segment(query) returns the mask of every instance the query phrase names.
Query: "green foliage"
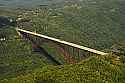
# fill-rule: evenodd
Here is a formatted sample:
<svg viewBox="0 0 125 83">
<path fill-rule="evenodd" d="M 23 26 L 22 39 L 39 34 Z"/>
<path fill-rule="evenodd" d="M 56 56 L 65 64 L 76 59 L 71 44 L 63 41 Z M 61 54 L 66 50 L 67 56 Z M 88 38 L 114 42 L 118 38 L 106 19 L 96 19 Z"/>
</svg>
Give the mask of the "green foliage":
<svg viewBox="0 0 125 83">
<path fill-rule="evenodd" d="M 58 5 L 52 5 L 46 8 L 39 8 L 28 10 L 23 9 L 15 10 L 0 9 L 0 16 L 4 16 L 16 18 L 21 14 L 21 18 L 30 19 L 30 22 L 19 22 L 17 27 L 32 31 L 36 31 L 38 33 L 43 34 L 64 40 L 97 49 L 102 50 L 110 48 L 111 46 L 121 42 L 125 43 L 123 40 L 125 40 L 125 23 L 124 25 L 125 19 L 124 15 L 125 11 L 124 0 L 84 0 L 78 1 L 72 0 L 72 3 L 68 4 L 62 3 Z M 44 59 L 41 59 L 41 54 L 33 53 L 31 47 L 31 43 L 21 39 L 17 33 L 14 29 L 16 27 L 9 27 L 4 28 L 0 28 L 0 38 L 6 37 L 6 41 L 0 41 L 0 79 L 3 79 L 0 83 L 31 83 L 42 82 L 50 83 L 54 82 L 61 83 L 65 82 L 72 83 L 124 83 L 125 81 L 125 65 L 121 62 L 125 62 L 124 50 L 124 46 L 120 45 L 114 47 L 120 57 L 114 56 L 113 55 L 102 57 L 94 56 L 96 57 L 91 57 L 87 60 L 82 62 L 79 64 L 72 65 L 56 66 L 58 67 L 53 66 L 49 66 L 39 69 L 47 64 Z M 50 53 L 55 54 L 56 49 L 50 49 L 51 48 L 46 46 L 42 46 Z M 59 57 L 60 53 L 57 54 L 59 55 L 54 58 L 60 58 L 63 63 L 62 57 Z"/>
<path fill-rule="evenodd" d="M 46 35 L 58 38 L 64 40 L 72 42 L 86 46 L 102 50 L 105 49 L 109 48 L 116 43 L 117 43 L 124 40 L 125 32 L 124 34 L 125 29 L 124 26 L 125 28 L 124 20 L 125 22 L 124 12 L 121 12 L 125 10 L 124 9 L 123 7 L 124 5 L 122 2 L 124 1 L 114 0 L 109 0 L 108 2 L 103 0 L 94 0 L 96 1 L 89 0 L 85 0 L 82 2 L 70 5 L 66 5 L 62 7 L 57 8 L 53 8 L 53 9 L 48 7 L 46 8 L 39 8 L 35 10 L 33 10 L 33 12 L 28 11 L 27 13 L 29 13 L 27 15 L 23 15 L 24 19 L 25 17 L 29 18 L 30 16 L 31 22 L 29 23 L 30 27 L 28 29 L 25 23 L 23 24 L 22 22 L 22 28 L 32 31 L 36 31 L 37 33 L 41 33 Z"/>
<path fill-rule="evenodd" d="M 116 64 L 115 61 L 117 57 L 117 56 L 112 55 L 108 55 L 106 56 L 97 56 L 91 57 L 88 59 L 83 61 L 78 64 L 73 65 L 51 66 L 44 67 L 43 69 L 39 69 L 37 70 L 32 74 L 31 74 L 24 76 L 20 76 L 16 78 L 9 79 L 3 80 L 3 83 L 11 83 L 11 82 L 15 83 L 19 83 L 23 82 L 28 83 L 34 83 L 38 82 L 43 83 L 41 82 L 48 83 L 65 83 L 63 82 L 72 83 L 124 83 L 125 81 L 124 72 L 125 68 L 124 67 L 125 65 L 119 61 L 120 62 Z M 109 58 L 110 58 L 110 60 L 106 60 Z"/>
<path fill-rule="evenodd" d="M 13 77 L 23 74 L 30 72 L 36 68 L 39 68 L 45 65 L 47 63 L 42 59 L 39 57 L 42 55 L 38 54 L 32 52 L 32 48 L 30 42 L 27 43 L 25 40 L 21 39 L 20 38 L 16 33 L 17 33 L 14 28 L 6 28 L 4 29 L 0 29 L 0 33 L 2 33 L 2 39 L 4 36 L 6 40 L 0 41 L 0 79 Z"/>
</svg>

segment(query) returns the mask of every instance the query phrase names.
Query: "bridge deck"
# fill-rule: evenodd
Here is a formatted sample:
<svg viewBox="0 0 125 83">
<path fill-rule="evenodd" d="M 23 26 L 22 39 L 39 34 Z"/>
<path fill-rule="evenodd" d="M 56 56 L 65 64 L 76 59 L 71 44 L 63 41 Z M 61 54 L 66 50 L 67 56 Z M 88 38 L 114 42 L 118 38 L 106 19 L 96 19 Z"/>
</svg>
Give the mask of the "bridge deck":
<svg viewBox="0 0 125 83">
<path fill-rule="evenodd" d="M 22 32 L 36 36 L 46 39 L 56 42 L 66 45 L 77 48 L 83 50 L 89 51 L 89 52 L 101 55 L 107 55 L 108 53 L 103 52 L 93 49 L 79 45 L 65 41 L 62 41 L 62 40 L 51 37 L 44 35 L 38 34 L 34 32 L 32 32 L 25 30 L 17 28 L 16 29 L 17 31 Z"/>
</svg>

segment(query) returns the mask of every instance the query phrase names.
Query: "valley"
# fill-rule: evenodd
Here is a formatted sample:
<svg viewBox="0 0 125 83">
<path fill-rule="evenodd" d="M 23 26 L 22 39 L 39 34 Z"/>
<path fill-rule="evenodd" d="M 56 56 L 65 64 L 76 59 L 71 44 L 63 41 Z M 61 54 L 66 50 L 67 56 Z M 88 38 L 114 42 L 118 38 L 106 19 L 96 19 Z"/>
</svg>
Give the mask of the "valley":
<svg viewBox="0 0 125 83">
<path fill-rule="evenodd" d="M 29 0 L 22 1 L 16 0 L 1 0 L 0 3 L 0 43 L 0 83 L 21 83 L 25 81 L 27 83 L 65 83 L 63 82 L 72 83 L 92 83 L 90 82 L 97 83 L 124 83 L 125 81 L 124 70 L 125 72 L 125 13 L 125 7 L 124 9 L 125 1 L 123 0 L 77 0 Z M 34 32 L 52 37 L 74 43 L 102 51 L 109 53 L 109 55 L 102 56 L 96 55 L 91 56 L 85 55 L 89 57 L 76 64 L 67 64 L 64 59 L 62 59 L 60 51 L 56 53 L 57 49 L 48 46 L 48 44 L 43 45 L 42 47 L 47 50 L 47 52 L 53 55 L 57 55 L 54 58 L 65 65 L 57 66 L 56 64 L 48 63 L 46 59 L 42 57 L 39 53 L 33 51 L 31 43 L 22 39 L 17 33 L 16 29 L 17 27 L 26 30 Z M 3 22 L 3 17 L 5 18 Z"/>
</svg>

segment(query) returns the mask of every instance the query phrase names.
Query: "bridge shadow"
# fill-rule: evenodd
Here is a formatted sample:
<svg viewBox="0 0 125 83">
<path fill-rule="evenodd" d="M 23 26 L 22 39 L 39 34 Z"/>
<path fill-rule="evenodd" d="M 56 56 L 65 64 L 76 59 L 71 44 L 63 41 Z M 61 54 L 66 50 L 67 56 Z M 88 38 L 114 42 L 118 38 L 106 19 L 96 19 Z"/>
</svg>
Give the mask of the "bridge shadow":
<svg viewBox="0 0 125 83">
<path fill-rule="evenodd" d="M 58 65 L 63 65 L 61 63 L 54 58 L 53 59 L 52 55 L 49 54 L 44 48 L 39 46 L 35 44 L 33 44 L 33 51 L 42 55 L 40 56 L 47 59 L 49 63 L 52 63 Z"/>
</svg>

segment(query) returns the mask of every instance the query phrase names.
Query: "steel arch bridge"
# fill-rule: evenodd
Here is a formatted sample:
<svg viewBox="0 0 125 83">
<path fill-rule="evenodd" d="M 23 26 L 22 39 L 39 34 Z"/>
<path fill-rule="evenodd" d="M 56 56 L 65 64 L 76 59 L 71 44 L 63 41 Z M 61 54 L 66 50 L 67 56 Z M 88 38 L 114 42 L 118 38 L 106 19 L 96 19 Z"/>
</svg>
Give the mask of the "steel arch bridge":
<svg viewBox="0 0 125 83">
<path fill-rule="evenodd" d="M 62 59 L 60 59 L 65 61 L 65 63 L 70 64 L 74 64 L 80 61 L 89 55 L 94 54 L 101 55 L 105 55 L 109 54 L 107 53 L 93 49 L 79 45 L 65 41 L 62 41 L 62 40 L 51 37 L 44 35 L 39 34 L 34 32 L 32 32 L 25 30 L 17 28 L 16 29 L 16 30 L 20 36 L 26 40 L 30 41 L 32 44 L 33 49 L 38 52 L 42 54 L 43 57 L 47 57 L 45 58 L 51 62 L 49 63 L 53 63 L 59 65 L 63 64 L 63 62 L 62 64 L 58 58 L 58 61 L 55 57 L 55 55 L 53 56 L 44 49 L 45 48 L 41 46 L 46 43 L 47 43 L 49 47 L 52 47 L 56 48 L 56 52 L 57 50 L 60 54 L 61 52 L 62 57 L 61 55 Z M 54 48 L 50 48 L 52 49 Z"/>
</svg>

